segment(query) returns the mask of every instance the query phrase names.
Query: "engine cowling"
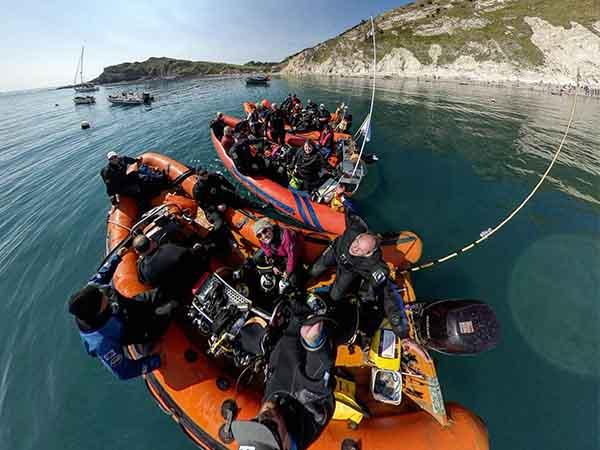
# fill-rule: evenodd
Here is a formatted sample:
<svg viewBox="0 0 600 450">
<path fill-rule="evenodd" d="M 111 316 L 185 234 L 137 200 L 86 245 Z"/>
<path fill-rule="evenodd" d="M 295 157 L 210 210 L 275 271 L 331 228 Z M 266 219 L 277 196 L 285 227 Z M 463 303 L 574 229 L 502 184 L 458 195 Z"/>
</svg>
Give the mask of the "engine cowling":
<svg viewBox="0 0 600 450">
<path fill-rule="evenodd" d="M 492 349 L 497 345 L 500 337 L 500 324 L 492 308 L 483 302 L 475 300 L 441 300 L 425 305 L 422 310 L 418 322 L 418 331 L 420 340 L 426 347 L 442 353 L 453 354 L 476 354 Z"/>
</svg>

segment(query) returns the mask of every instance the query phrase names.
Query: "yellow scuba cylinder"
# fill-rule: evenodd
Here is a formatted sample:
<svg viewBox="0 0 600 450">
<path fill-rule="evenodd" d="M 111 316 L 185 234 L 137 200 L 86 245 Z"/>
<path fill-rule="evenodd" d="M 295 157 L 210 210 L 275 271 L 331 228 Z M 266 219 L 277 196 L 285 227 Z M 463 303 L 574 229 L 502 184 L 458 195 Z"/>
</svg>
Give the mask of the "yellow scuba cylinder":
<svg viewBox="0 0 600 450">
<path fill-rule="evenodd" d="M 400 371 L 401 363 L 401 354 L 402 350 L 401 341 L 396 335 L 391 327 L 389 321 L 385 319 L 373 336 L 368 356 L 368 363 L 372 365 L 371 376 L 371 393 L 376 400 L 386 403 L 395 405 L 399 405 L 402 400 L 402 375 Z"/>
<path fill-rule="evenodd" d="M 373 336 L 370 347 L 368 357 L 369 364 L 379 369 L 394 371 L 399 371 L 401 362 L 401 342 L 392 329 L 389 322 L 386 318 L 377 330 Z"/>
</svg>

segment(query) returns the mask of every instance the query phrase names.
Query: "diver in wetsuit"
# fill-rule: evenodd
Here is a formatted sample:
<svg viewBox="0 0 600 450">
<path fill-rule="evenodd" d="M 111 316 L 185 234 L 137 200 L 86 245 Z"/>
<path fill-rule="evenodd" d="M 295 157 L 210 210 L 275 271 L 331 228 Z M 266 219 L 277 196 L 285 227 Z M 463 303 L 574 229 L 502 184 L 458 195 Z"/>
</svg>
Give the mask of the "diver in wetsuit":
<svg viewBox="0 0 600 450">
<path fill-rule="evenodd" d="M 128 173 L 127 170 L 130 165 L 142 163 L 142 158 L 133 158 L 126 156 L 119 156 L 115 151 L 110 151 L 107 155 L 108 163 L 101 171 L 101 175 L 106 187 L 107 194 L 110 198 L 113 205 L 118 203 L 117 195 L 122 195 L 134 197 L 139 197 L 142 192 L 142 187 L 137 172 L 133 171 Z"/>
<path fill-rule="evenodd" d="M 176 301 L 167 301 L 164 295 L 156 289 L 145 292 L 130 299 L 124 299 L 111 287 L 111 279 L 127 249 L 123 248 L 105 262 L 95 275 L 91 277 L 86 286 L 71 297 L 68 303 L 68 310 L 74 316 L 84 347 L 89 355 L 100 359 L 103 365 L 120 379 L 124 380 L 142 375 L 160 367 L 161 358 L 157 353 L 135 360 L 129 359 L 125 354 L 123 347 L 130 344 L 145 344 L 155 342 L 165 330 L 169 323 L 171 313 L 178 306 Z"/>
<path fill-rule="evenodd" d="M 223 136 L 223 132 L 226 125 L 224 121 L 224 116 L 222 112 L 218 112 L 215 119 L 211 121 L 209 126 L 212 130 L 219 141 Z"/>
<path fill-rule="evenodd" d="M 395 333 L 401 337 L 407 337 L 408 327 L 402 298 L 396 287 L 389 279 L 389 269 L 383 259 L 378 238 L 369 232 L 367 224 L 357 215 L 347 208 L 346 213 L 346 228 L 343 234 L 337 237 L 313 265 L 308 276 L 314 278 L 318 277 L 330 268 L 336 267 L 336 279 L 329 292 L 330 298 L 335 302 L 341 301 L 350 291 L 356 282 L 362 282 L 360 291 L 362 300 L 382 304 L 386 315 L 390 322 Z"/>
<path fill-rule="evenodd" d="M 335 364 L 335 348 L 330 339 L 325 323 L 317 317 L 307 320 L 301 315 L 294 313 L 282 336 L 276 344 L 269 358 L 264 394 L 258 415 L 250 421 L 233 421 L 232 430 L 240 450 L 306 450 L 319 436 L 333 416 L 335 402 L 333 393 L 335 382 L 332 372 Z"/>
</svg>

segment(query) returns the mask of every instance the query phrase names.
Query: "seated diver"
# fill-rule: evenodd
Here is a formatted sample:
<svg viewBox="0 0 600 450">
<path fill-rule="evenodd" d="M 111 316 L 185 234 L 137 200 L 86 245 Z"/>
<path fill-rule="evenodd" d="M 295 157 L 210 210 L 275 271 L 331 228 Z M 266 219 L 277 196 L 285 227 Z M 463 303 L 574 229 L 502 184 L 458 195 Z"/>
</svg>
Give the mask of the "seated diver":
<svg viewBox="0 0 600 450">
<path fill-rule="evenodd" d="M 302 104 L 301 100 L 297 97 L 295 93 L 292 96 L 292 104 L 294 108 L 301 107 L 298 109 L 302 109 Z"/>
<path fill-rule="evenodd" d="M 311 112 L 315 114 L 318 114 L 318 107 L 316 103 L 315 103 L 310 99 L 308 99 L 307 103 L 305 107 L 305 108 L 307 112 Z"/>
<path fill-rule="evenodd" d="M 335 402 L 333 393 L 335 382 L 335 378 L 332 373 L 335 363 L 335 348 L 330 339 L 324 321 L 316 317 L 307 321 L 301 316 L 296 315 L 288 324 L 269 357 L 265 389 L 260 409 L 256 417 L 248 421 L 233 421 L 232 431 L 240 450 L 252 449 L 261 450 L 306 450 L 319 436 L 333 416 Z"/>
<path fill-rule="evenodd" d="M 214 133 L 216 137 L 220 140 L 223 136 L 223 132 L 226 125 L 224 121 L 224 116 L 222 112 L 218 112 L 215 119 L 210 122 L 210 127 Z"/>
<path fill-rule="evenodd" d="M 216 230 L 220 229 L 223 223 L 223 219 L 222 214 L 226 211 L 227 207 L 236 208 L 255 206 L 245 199 L 237 194 L 235 187 L 220 173 L 209 173 L 207 169 L 200 168 L 197 172 L 198 177 L 193 189 L 193 196 L 199 207 L 203 209 L 207 218 L 213 225 Z"/>
<path fill-rule="evenodd" d="M 334 132 L 331 126 L 327 122 L 323 128 L 320 134 L 319 139 L 320 151 L 326 159 L 328 158 L 334 148 Z"/>
<path fill-rule="evenodd" d="M 263 136 L 263 125 L 262 120 L 260 115 L 260 111 L 263 107 L 259 104 L 249 113 L 246 119 L 249 125 L 250 133 L 256 136 Z"/>
<path fill-rule="evenodd" d="M 310 139 L 306 139 L 302 151 L 298 150 L 292 163 L 292 178 L 290 181 L 290 187 L 311 192 L 315 191 L 321 185 L 321 170 L 329 170 L 329 165 L 320 152 L 316 151 L 314 144 Z"/>
<path fill-rule="evenodd" d="M 293 106 L 292 99 L 292 94 L 288 93 L 287 97 L 281 102 L 281 107 L 280 105 L 281 110 L 288 114 L 291 110 Z"/>
<path fill-rule="evenodd" d="M 133 239 L 133 248 L 139 256 L 137 263 L 138 278 L 141 282 L 161 289 L 171 297 L 180 300 L 186 297 L 201 274 L 207 270 L 208 264 L 205 245 L 197 244 L 191 248 L 172 243 L 159 244 L 141 233 Z"/>
<path fill-rule="evenodd" d="M 254 154 L 250 146 L 256 142 L 256 138 L 247 136 L 241 133 L 235 138 L 235 143 L 231 148 L 229 154 L 238 170 L 245 175 L 260 174 L 264 169 L 264 160 L 258 155 Z"/>
<path fill-rule="evenodd" d="M 302 119 L 302 110 L 301 105 L 297 104 L 298 105 L 294 106 L 290 114 L 289 119 L 289 123 L 293 130 L 299 127 L 301 123 Z"/>
<path fill-rule="evenodd" d="M 289 286 L 296 288 L 300 287 L 302 283 L 302 266 L 300 262 L 301 238 L 295 231 L 285 227 L 281 227 L 273 222 L 268 217 L 264 217 L 255 222 L 253 230 L 260 244 L 260 248 L 251 259 L 255 265 L 273 264 L 273 273 L 277 276 L 281 277 L 280 290 L 282 292 Z"/>
<path fill-rule="evenodd" d="M 322 128 L 330 122 L 331 118 L 331 113 L 326 108 L 324 104 L 320 104 L 319 109 L 317 114 L 319 123 L 319 128 L 321 129 Z"/>
<path fill-rule="evenodd" d="M 107 193 L 111 199 L 111 203 L 115 206 L 118 202 L 117 196 L 123 195 L 133 197 L 139 200 L 146 197 L 154 195 L 164 188 L 167 180 L 163 172 L 151 168 L 143 164 L 143 158 L 141 157 L 135 159 L 125 156 L 120 157 L 116 152 L 112 151 L 107 154 L 108 163 L 101 171 L 101 176 L 106 185 Z M 137 170 L 128 172 L 129 165 L 138 164 Z"/>
<path fill-rule="evenodd" d="M 233 145 L 235 141 L 233 135 L 233 128 L 226 126 L 224 129 L 224 133 L 223 137 L 220 141 L 226 153 L 228 153 L 230 149 Z"/>
<path fill-rule="evenodd" d="M 402 298 L 395 285 L 389 280 L 389 269 L 382 256 L 378 238 L 369 231 L 366 223 L 349 209 L 346 209 L 346 228 L 343 234 L 337 237 L 312 266 L 308 277 L 317 278 L 330 268 L 336 267 L 336 274 L 335 281 L 329 291 L 330 298 L 335 302 L 341 301 L 350 291 L 357 282 L 361 282 L 362 300 L 369 302 L 376 302 L 377 306 L 382 304 L 386 315 L 390 322 L 395 333 L 400 337 L 406 337 L 408 332 L 407 322 Z"/>
<path fill-rule="evenodd" d="M 134 197 L 139 197 L 142 192 L 142 187 L 136 171 L 132 171 L 128 173 L 128 167 L 133 164 L 141 164 L 143 158 L 133 158 L 126 156 L 119 156 L 114 150 L 107 153 L 108 164 L 101 170 L 101 176 L 106 186 L 107 193 L 110 198 L 113 205 L 118 203 L 117 195 L 122 195 Z"/>
<path fill-rule="evenodd" d="M 272 141 L 281 145 L 285 145 L 285 122 L 286 118 L 284 113 L 276 103 L 272 103 L 272 108 L 269 114 L 266 118 L 265 123 L 267 129 L 269 130 Z"/>
<path fill-rule="evenodd" d="M 147 344 L 156 341 L 169 325 L 171 311 L 176 307 L 177 303 L 172 301 L 167 302 L 161 292 L 155 289 L 145 292 L 125 301 L 121 301 L 120 296 L 111 286 L 111 279 L 126 249 L 122 248 L 110 258 L 88 282 L 86 286 L 71 297 L 68 303 L 68 311 L 74 315 L 84 347 L 90 356 L 98 357 L 104 366 L 120 379 L 124 380 L 142 375 L 157 369 L 161 364 L 161 357 L 157 354 L 148 355 L 136 360 L 129 359 L 125 354 L 123 347 L 132 344 Z"/>
</svg>

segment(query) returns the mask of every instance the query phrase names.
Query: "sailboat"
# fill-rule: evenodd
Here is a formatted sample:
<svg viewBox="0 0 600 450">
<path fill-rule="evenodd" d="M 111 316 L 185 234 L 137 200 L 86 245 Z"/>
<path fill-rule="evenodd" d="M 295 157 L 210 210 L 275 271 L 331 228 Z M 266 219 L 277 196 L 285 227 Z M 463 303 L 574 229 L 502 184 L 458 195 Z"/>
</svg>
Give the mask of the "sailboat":
<svg viewBox="0 0 600 450">
<path fill-rule="evenodd" d="M 74 80 L 75 90 L 78 93 L 98 91 L 100 89 L 94 85 L 90 83 L 85 83 L 83 80 L 83 69 L 84 51 L 84 47 L 82 46 L 81 54 L 76 71 Z M 78 73 L 80 77 L 80 84 L 77 83 L 77 77 Z"/>
</svg>

